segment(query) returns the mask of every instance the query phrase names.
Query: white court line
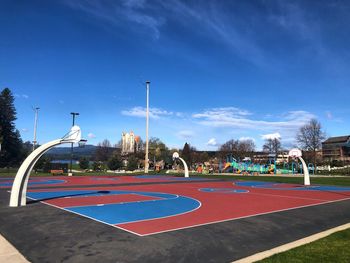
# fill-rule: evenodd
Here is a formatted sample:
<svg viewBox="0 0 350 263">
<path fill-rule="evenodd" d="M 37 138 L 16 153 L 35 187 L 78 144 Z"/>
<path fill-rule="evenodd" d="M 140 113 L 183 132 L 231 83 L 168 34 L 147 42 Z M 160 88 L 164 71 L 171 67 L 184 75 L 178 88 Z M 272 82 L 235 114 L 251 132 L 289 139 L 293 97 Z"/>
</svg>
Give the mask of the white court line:
<svg viewBox="0 0 350 263">
<path fill-rule="evenodd" d="M 293 199 L 311 200 L 314 201 L 327 202 L 327 199 L 307 198 L 309 197 L 298 197 L 283 195 L 272 194 L 258 193 L 250 192 L 250 194 L 259 195 L 268 196 L 277 197 Z"/>
<path fill-rule="evenodd" d="M 117 202 L 111 203 L 106 203 L 85 205 L 67 206 L 65 207 L 68 208 L 76 208 L 81 207 L 96 206 L 100 206 L 118 204 L 122 205 L 124 204 L 135 203 L 139 203 L 155 201 L 164 200 L 169 200 L 178 198 L 178 196 L 173 197 L 175 198 L 164 199 L 166 198 L 158 197 L 152 197 L 157 199 L 146 200 L 132 201 Z M 109 196 L 128 195 L 133 195 L 137 196 L 138 195 L 146 197 L 150 197 L 149 195 L 145 195 L 133 193 L 129 193 L 131 194 L 107 194 L 103 195 L 103 194 L 91 196 L 86 195 L 82 196 L 77 196 L 59 197 L 54 199 L 69 198 L 73 199 L 76 198 L 80 198 L 97 197 L 97 198 L 101 196 Z"/>
<path fill-rule="evenodd" d="M 190 197 L 184 196 L 180 196 L 182 197 L 186 197 L 186 198 L 194 200 L 198 202 L 199 204 L 199 206 L 192 210 L 177 214 L 168 216 L 154 218 L 148 219 L 139 220 L 131 221 L 123 223 L 119 223 L 118 225 L 133 223 L 135 223 L 147 221 L 162 219 L 171 217 L 183 215 L 194 211 L 199 209 L 202 205 L 202 203 L 198 200 Z M 123 229 L 122 227 L 119 228 Z M 153 200 L 156 201 L 158 200 Z M 143 236 L 142 234 L 141 236 Z"/>
<path fill-rule="evenodd" d="M 259 195 L 272 196 L 288 198 L 297 199 L 311 200 L 318 201 L 327 201 L 327 199 L 312 198 L 306 197 L 302 197 L 286 195 L 276 194 L 258 193 L 249 191 L 252 194 Z M 240 186 L 235 184 L 235 182 L 233 182 L 233 185 L 236 186 L 249 188 L 250 187 L 256 189 L 268 190 L 285 191 L 302 191 L 304 190 L 295 190 L 279 188 L 277 189 L 272 188 L 268 188 L 249 186 Z M 335 191 L 332 192 L 332 194 L 342 194 Z M 318 187 L 316 186 L 309 186 L 312 188 Z M 280 185 L 280 183 L 277 183 L 273 185 Z M 317 190 L 315 191 L 322 192 L 322 190 L 321 190 Z M 309 191 L 310 190 L 306 190 L 304 191 Z"/>
<path fill-rule="evenodd" d="M 106 223 L 108 222 L 101 221 L 95 218 L 93 218 L 83 214 L 81 214 L 77 212 L 66 209 L 62 207 L 57 206 L 52 204 L 47 203 L 43 201 L 39 201 L 42 203 L 55 208 L 68 212 L 84 217 L 100 223 L 123 230 L 130 233 L 134 234 L 138 236 L 142 236 L 141 235 L 137 233 L 130 230 L 128 230 L 124 229 L 112 224 Z M 27 196 L 27 198 L 31 199 L 32 200 L 38 200 L 34 198 L 32 198 Z"/>
<path fill-rule="evenodd" d="M 293 210 L 301 208 L 316 206 L 321 205 L 338 202 L 348 200 L 350 200 L 350 197 L 342 199 L 329 201 L 321 200 L 316 200 L 321 203 L 315 204 L 305 205 L 289 208 L 260 213 L 235 218 L 231 218 L 222 220 L 213 221 L 206 223 L 196 224 L 183 227 L 160 231 L 148 233 L 149 234 L 140 234 L 119 226 L 117 225 L 113 225 L 85 215 L 59 207 L 50 204 L 42 201 L 41 202 L 46 204 L 60 209 L 66 211 L 85 217 L 104 224 L 114 227 L 139 236 L 148 236 L 156 234 L 164 233 L 169 232 L 201 226 L 211 225 L 212 224 L 225 222 L 237 220 L 247 218 L 263 215 L 286 211 Z M 200 206 L 193 210 L 185 212 L 181 214 L 157 218 L 148 219 L 144 220 L 136 221 L 135 222 L 150 221 L 180 215 L 192 212 L 198 209 L 202 206 L 202 203 L 198 200 L 191 198 L 199 202 Z M 168 194 L 170 193 L 156 192 L 159 193 Z M 126 223 L 120 223 L 125 225 L 130 222 Z M 37 200 L 33 198 L 29 199 Z M 185 196 L 188 198 L 190 197 Z M 286 196 L 281 196 L 284 197 Z M 131 222 L 130 223 L 135 223 Z"/>
<path fill-rule="evenodd" d="M 314 204 L 299 206 L 291 208 L 276 210 L 268 212 L 261 213 L 245 216 L 234 218 L 209 222 L 208 223 L 196 224 L 184 227 L 176 228 L 168 230 L 161 231 L 149 233 L 147 234 L 140 234 L 140 236 L 148 236 L 156 234 L 164 233 L 169 232 L 196 227 L 201 226 L 211 225 L 212 224 L 225 222 L 248 218 L 263 215 L 272 214 L 274 213 L 286 211 L 293 210 L 301 208 L 316 206 L 332 203 L 348 200 L 350 200 L 350 197 L 344 199 L 328 201 L 316 204 Z"/>
<path fill-rule="evenodd" d="M 118 224 L 110 224 L 106 222 L 97 219 L 71 210 L 48 203 L 43 201 L 38 201 L 40 202 L 53 207 L 82 216 L 98 222 L 101 223 L 117 228 L 136 235 L 139 236 L 144 236 L 142 235 L 127 229 L 118 226 Z M 181 215 L 192 212 L 198 209 L 202 206 L 202 204 L 199 200 L 185 196 L 181 196 L 186 198 L 194 200 L 199 203 L 199 206 L 192 210 L 177 214 L 173 215 L 155 218 L 147 219 L 142 220 L 130 221 L 126 223 L 118 223 L 121 224 L 125 224 L 153 220 L 166 218 Z M 179 198 L 180 196 L 180 195 L 161 192 L 157 192 L 155 193 L 159 193 L 171 195 L 175 196 L 175 197 L 167 199 L 153 200 L 150 201 L 156 201 L 171 200 Z M 26 197 L 33 200 L 39 200 L 28 196 Z"/>
</svg>

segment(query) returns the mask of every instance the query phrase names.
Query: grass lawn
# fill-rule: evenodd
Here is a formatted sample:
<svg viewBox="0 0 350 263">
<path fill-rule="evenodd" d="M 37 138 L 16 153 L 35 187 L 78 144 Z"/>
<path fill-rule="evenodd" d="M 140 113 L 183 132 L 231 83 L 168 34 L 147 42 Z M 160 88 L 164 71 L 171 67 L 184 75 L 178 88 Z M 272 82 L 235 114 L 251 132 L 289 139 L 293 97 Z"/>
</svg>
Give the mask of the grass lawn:
<svg viewBox="0 0 350 263">
<path fill-rule="evenodd" d="M 257 262 L 262 263 L 274 263 L 297 262 L 313 262 L 317 263 L 322 262 L 335 262 L 339 263 L 344 262 L 350 262 L 350 228 L 333 234 L 329 236 L 308 244 L 298 247 L 282 253 L 277 254 L 265 259 Z"/>
<path fill-rule="evenodd" d="M 262 175 L 258 176 L 244 175 L 220 175 L 222 174 L 214 175 L 190 174 L 190 176 L 197 177 L 201 177 L 211 179 L 219 179 L 237 180 L 256 181 L 260 181 L 282 183 L 303 184 L 303 177 L 271 176 L 266 176 Z M 350 176 L 335 176 L 319 177 L 311 176 L 311 184 L 331 185 L 344 186 L 350 186 Z M 103 172 L 82 172 L 80 173 L 74 173 L 74 176 L 84 176 L 89 175 L 91 176 L 114 175 L 118 176 L 123 175 L 133 176 L 138 175 L 144 175 L 143 172 L 119 174 Z M 0 169 L 0 177 L 14 177 L 17 171 L 17 169 L 6 170 L 4 169 Z M 32 173 L 31 176 L 51 176 L 51 173 Z M 158 172 L 150 171 L 148 175 L 164 175 L 165 171 Z M 170 176 L 184 176 L 181 174 L 167 174 Z"/>
<path fill-rule="evenodd" d="M 263 181 L 267 182 L 286 183 L 299 184 L 303 184 L 304 180 L 303 177 L 299 177 L 295 176 L 296 177 L 276 176 L 254 176 L 246 175 L 248 176 L 232 175 L 199 175 L 200 177 L 209 178 L 220 178 L 240 180 L 253 181 Z M 310 178 L 311 184 L 333 185 L 344 186 L 350 186 L 350 176 L 341 176 L 337 177 L 333 176 L 325 177 L 315 177 L 311 176 Z"/>
</svg>

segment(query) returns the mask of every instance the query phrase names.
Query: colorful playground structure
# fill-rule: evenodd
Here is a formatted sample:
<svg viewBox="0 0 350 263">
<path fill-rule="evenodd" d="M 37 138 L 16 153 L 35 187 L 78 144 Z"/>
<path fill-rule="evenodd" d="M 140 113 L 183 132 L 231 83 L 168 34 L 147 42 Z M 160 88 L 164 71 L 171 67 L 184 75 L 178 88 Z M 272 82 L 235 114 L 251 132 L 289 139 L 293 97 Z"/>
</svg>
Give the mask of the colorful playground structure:
<svg viewBox="0 0 350 263">
<path fill-rule="evenodd" d="M 226 162 L 221 162 L 219 165 L 219 171 L 223 173 L 252 174 L 252 173 L 267 174 L 304 174 L 303 164 L 295 160 L 289 161 L 291 160 L 281 163 L 276 163 L 276 159 L 270 159 L 268 163 L 264 164 L 253 163 L 252 161 L 240 161 L 236 159 L 231 155 L 226 156 Z M 314 174 L 314 166 L 311 162 L 307 166 L 310 173 Z"/>
</svg>

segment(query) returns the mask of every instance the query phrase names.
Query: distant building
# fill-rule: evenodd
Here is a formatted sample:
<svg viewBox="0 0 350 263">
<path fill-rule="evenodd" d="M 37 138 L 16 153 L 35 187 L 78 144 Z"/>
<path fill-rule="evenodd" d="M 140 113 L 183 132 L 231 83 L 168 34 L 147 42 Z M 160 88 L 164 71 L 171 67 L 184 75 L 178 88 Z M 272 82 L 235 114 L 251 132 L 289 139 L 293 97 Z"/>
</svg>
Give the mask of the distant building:
<svg viewBox="0 0 350 263">
<path fill-rule="evenodd" d="M 276 163 L 280 163 L 287 162 L 288 160 L 288 152 L 284 151 L 283 151 L 278 154 L 277 155 L 266 152 L 255 152 L 253 156 L 254 162 L 261 163 L 269 163 L 270 161 L 274 161 L 276 158 Z"/>
<path fill-rule="evenodd" d="M 333 161 L 331 160 L 346 161 L 350 161 L 350 134 L 345 136 L 331 137 L 326 140 L 326 141 L 322 142 L 322 151 L 323 159 L 326 160 Z"/>
<path fill-rule="evenodd" d="M 141 141 L 140 136 L 135 136 L 135 135 L 132 130 L 130 133 L 127 133 L 123 132 L 122 135 L 122 154 L 134 153 L 137 152 L 141 149 L 141 145 L 140 143 Z"/>
</svg>

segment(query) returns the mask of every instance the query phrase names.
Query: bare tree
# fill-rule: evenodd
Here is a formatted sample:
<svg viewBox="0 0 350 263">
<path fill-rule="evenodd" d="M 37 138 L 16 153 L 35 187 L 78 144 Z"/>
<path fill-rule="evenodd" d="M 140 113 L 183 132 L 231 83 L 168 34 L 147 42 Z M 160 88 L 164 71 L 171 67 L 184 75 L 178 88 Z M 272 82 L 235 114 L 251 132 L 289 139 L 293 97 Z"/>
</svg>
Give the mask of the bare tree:
<svg viewBox="0 0 350 263">
<path fill-rule="evenodd" d="M 300 127 L 298 134 L 297 132 L 296 140 L 300 148 L 307 151 L 311 151 L 313 156 L 314 165 L 316 165 L 316 151 L 320 149 L 322 144 L 322 142 L 326 137 L 325 133 L 322 131 L 322 127 L 320 122 L 316 119 L 311 119 L 308 123 Z"/>
<path fill-rule="evenodd" d="M 237 158 L 242 158 L 246 156 L 247 155 L 251 156 L 252 154 L 255 150 L 255 145 L 254 141 L 250 139 L 244 140 L 237 140 L 231 139 L 220 146 L 219 151 L 222 158 L 228 154 L 232 154 Z"/>
<path fill-rule="evenodd" d="M 279 138 L 270 138 L 265 140 L 265 144 L 263 146 L 263 151 L 270 153 L 270 154 L 274 154 L 276 159 L 278 154 L 281 150 L 281 142 Z"/>
<path fill-rule="evenodd" d="M 98 143 L 94 156 L 95 158 L 95 160 L 104 162 L 108 160 L 111 156 L 113 151 L 111 144 L 109 141 L 110 140 L 105 139 L 102 143 Z"/>
<path fill-rule="evenodd" d="M 252 157 L 256 147 L 254 141 L 250 139 L 245 139 L 247 140 L 239 140 L 238 145 L 238 156 L 241 157 Z"/>
</svg>

